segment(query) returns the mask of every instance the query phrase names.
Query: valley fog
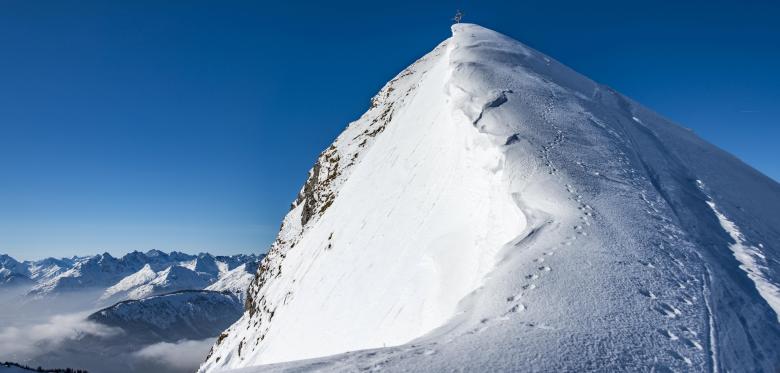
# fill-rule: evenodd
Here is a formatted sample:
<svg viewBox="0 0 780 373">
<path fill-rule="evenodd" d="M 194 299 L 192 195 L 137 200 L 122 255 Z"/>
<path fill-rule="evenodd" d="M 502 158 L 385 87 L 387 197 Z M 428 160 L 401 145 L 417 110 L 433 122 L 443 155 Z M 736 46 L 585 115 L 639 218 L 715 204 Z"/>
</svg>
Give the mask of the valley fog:
<svg viewBox="0 0 780 373">
<path fill-rule="evenodd" d="M 0 302 L 6 306 L 0 308 L 0 360 L 11 361 L 34 367 L 87 369 L 91 372 L 118 373 L 132 371 L 151 371 L 165 373 L 193 372 L 205 358 L 215 338 L 199 340 L 182 340 L 174 343 L 164 342 L 145 344 L 121 343 L 127 333 L 120 328 L 106 326 L 87 320 L 88 316 L 102 307 L 93 304 L 96 292 L 80 292 L 38 300 L 25 300 L 23 290 L 0 291 Z"/>
</svg>

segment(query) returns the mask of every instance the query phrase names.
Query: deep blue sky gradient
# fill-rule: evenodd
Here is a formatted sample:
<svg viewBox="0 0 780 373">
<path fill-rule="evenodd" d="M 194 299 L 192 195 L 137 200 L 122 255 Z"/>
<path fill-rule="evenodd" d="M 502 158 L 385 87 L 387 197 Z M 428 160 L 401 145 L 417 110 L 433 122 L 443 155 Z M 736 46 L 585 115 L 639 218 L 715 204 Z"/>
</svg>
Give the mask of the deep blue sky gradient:
<svg viewBox="0 0 780 373">
<path fill-rule="evenodd" d="M 344 127 L 367 109 L 370 97 L 395 74 L 449 36 L 450 17 L 459 6 L 467 12 L 465 20 L 503 32 L 612 87 L 689 128 L 777 180 L 780 176 L 779 126 L 780 105 L 780 3 L 776 1 L 468 1 L 384 2 L 350 1 L 263 2 L 257 1 L 43 1 L 7 0 L 0 3 L 0 250 L 22 259 L 92 253 L 106 250 L 117 255 L 137 248 L 225 253 L 265 251 L 318 153 L 327 146 Z"/>
</svg>

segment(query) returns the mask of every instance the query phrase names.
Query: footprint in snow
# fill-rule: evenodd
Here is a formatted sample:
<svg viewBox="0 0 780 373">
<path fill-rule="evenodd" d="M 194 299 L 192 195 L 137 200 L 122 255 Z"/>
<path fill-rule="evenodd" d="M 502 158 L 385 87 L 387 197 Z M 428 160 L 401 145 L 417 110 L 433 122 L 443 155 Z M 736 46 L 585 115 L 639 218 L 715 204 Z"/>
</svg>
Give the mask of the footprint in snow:
<svg viewBox="0 0 780 373">
<path fill-rule="evenodd" d="M 691 329 L 687 327 L 682 327 L 681 330 L 686 333 L 688 333 L 694 336 L 697 336 L 697 333 Z"/>
<path fill-rule="evenodd" d="M 638 260 L 638 262 L 644 266 L 645 266 L 649 268 L 655 268 L 655 267 L 652 262 L 643 260 Z"/>
<path fill-rule="evenodd" d="M 681 316 L 682 312 L 673 306 L 667 303 L 663 302 L 662 301 L 656 309 L 658 312 L 670 318 L 677 318 L 680 314 Z"/>
<path fill-rule="evenodd" d="M 679 299 L 678 300 L 688 305 L 692 305 L 694 303 L 689 299 L 685 297 L 681 296 L 677 298 Z"/>
<path fill-rule="evenodd" d="M 688 365 L 692 365 L 692 361 L 688 358 L 684 356 L 683 356 L 677 352 L 672 350 L 668 350 L 667 352 L 673 357 L 677 359 L 682 361 Z"/>
<path fill-rule="evenodd" d="M 655 294 L 650 291 L 646 289 L 639 289 L 639 293 L 651 299 L 655 299 L 657 298 Z"/>
<path fill-rule="evenodd" d="M 687 338 L 683 338 L 683 341 L 688 347 L 697 349 L 698 350 L 703 350 L 703 348 L 701 344 L 697 341 L 692 339 Z"/>
<path fill-rule="evenodd" d="M 526 306 L 522 304 L 517 304 L 515 305 L 507 311 L 507 314 L 521 312 L 519 311 L 524 311 L 526 308 Z"/>
<path fill-rule="evenodd" d="M 679 339 L 677 336 L 668 330 L 664 329 L 658 329 L 658 332 L 662 335 L 666 337 L 670 340 L 674 341 Z"/>
</svg>

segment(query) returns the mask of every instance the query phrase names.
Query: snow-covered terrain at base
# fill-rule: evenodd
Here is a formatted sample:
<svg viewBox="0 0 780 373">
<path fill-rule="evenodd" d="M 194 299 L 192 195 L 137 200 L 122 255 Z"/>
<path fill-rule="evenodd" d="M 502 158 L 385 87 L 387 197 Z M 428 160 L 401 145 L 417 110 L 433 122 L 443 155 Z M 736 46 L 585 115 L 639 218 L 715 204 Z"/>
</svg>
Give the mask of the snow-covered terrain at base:
<svg viewBox="0 0 780 373">
<path fill-rule="evenodd" d="M 780 325 L 774 310 L 780 273 L 780 185 L 730 155 L 618 93 L 505 36 L 475 25 L 453 25 L 453 36 L 391 80 L 374 99 L 368 112 L 351 124 L 319 158 L 249 289 L 246 314 L 220 337 L 200 371 L 348 370 L 431 371 L 777 371 L 780 367 Z"/>
</svg>

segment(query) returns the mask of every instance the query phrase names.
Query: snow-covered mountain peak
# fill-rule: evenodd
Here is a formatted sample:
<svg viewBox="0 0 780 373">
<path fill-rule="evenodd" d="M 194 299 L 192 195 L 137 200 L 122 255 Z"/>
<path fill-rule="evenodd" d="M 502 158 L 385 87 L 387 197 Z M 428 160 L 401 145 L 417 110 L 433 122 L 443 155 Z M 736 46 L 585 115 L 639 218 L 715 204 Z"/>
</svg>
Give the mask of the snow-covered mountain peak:
<svg viewBox="0 0 780 373">
<path fill-rule="evenodd" d="M 504 183 L 502 147 L 506 137 L 475 129 L 484 112 L 503 103 L 511 90 L 495 90 L 468 76 L 469 55 L 457 55 L 463 42 L 457 33 L 389 82 L 372 101 L 369 111 L 350 126 L 320 157 L 282 226 L 278 239 L 250 289 L 247 314 L 234 328 L 254 327 L 258 343 L 247 343 L 249 335 L 227 340 L 214 351 L 241 347 L 242 358 L 232 358 L 227 366 L 276 362 L 365 348 L 399 344 L 433 331 L 456 313 L 458 302 L 480 286 L 495 264 L 501 247 L 522 232 L 527 222 Z M 346 316 L 344 309 L 365 308 L 359 315 Z M 473 32 L 489 32 L 473 25 Z"/>
</svg>

